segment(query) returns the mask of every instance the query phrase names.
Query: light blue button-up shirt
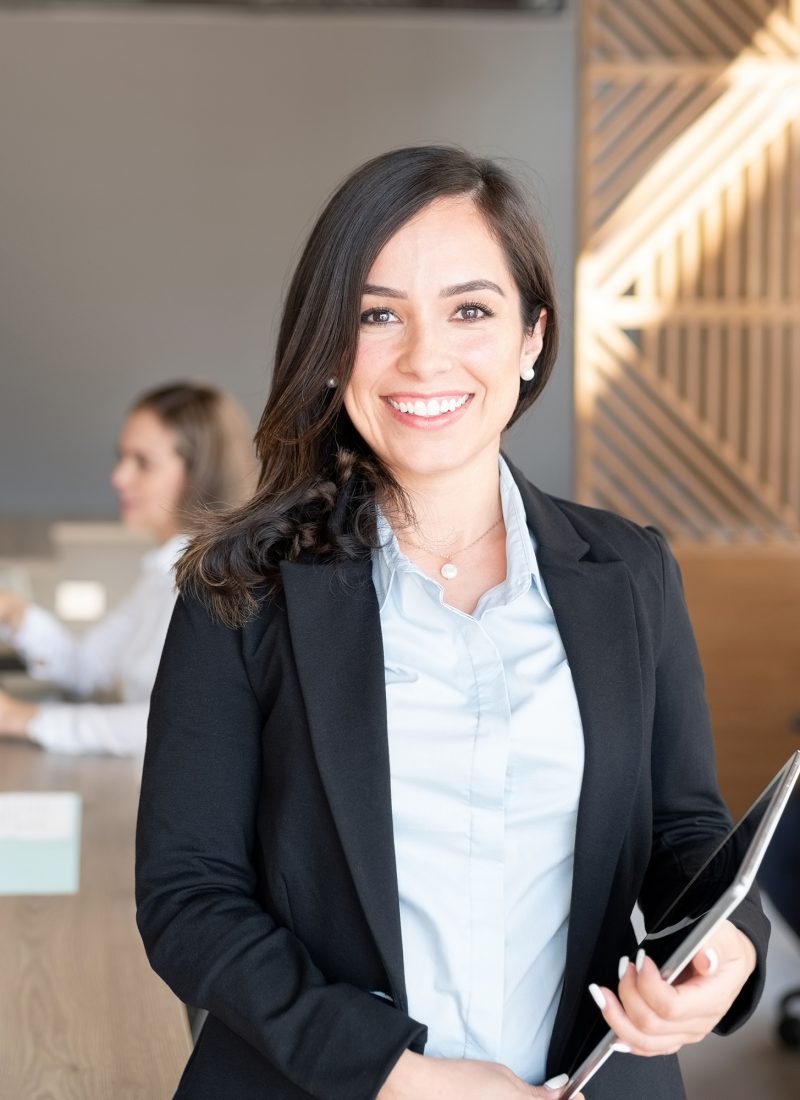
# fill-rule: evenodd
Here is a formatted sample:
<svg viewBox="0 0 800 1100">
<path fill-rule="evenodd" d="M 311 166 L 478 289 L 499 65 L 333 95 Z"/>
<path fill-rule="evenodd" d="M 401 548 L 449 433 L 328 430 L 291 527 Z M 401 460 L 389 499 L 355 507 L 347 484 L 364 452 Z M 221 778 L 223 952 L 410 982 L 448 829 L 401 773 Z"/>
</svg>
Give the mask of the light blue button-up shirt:
<svg viewBox="0 0 800 1100">
<path fill-rule="evenodd" d="M 393 817 L 409 1015 L 429 1026 L 427 1054 L 456 1059 L 487 1059 L 507 1065 L 530 1084 L 544 1081 L 546 1056 L 563 981 L 577 811 L 584 761 L 583 734 L 570 670 L 538 566 L 519 491 L 505 463 L 501 459 L 501 499 L 507 534 L 507 580 L 484 594 L 471 616 L 445 603 L 443 586 L 424 574 L 401 552 L 386 520 L 380 520 L 381 549 L 373 555 L 373 578 L 379 602 L 384 647 Z"/>
</svg>

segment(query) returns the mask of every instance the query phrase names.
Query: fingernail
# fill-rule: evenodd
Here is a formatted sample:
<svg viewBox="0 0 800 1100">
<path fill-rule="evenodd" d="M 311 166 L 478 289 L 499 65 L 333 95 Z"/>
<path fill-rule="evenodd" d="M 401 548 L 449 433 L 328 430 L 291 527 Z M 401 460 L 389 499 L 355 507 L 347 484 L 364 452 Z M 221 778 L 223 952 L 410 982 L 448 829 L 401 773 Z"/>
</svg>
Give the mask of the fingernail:
<svg viewBox="0 0 800 1100">
<path fill-rule="evenodd" d="M 631 1053 L 631 1048 L 627 1045 L 623 1043 L 618 1042 L 613 1044 L 613 1050 L 618 1053 L 627 1054 Z"/>
<path fill-rule="evenodd" d="M 602 1011 L 606 1006 L 606 999 L 599 987 L 595 984 L 590 984 L 588 988 L 591 995 L 597 1005 Z"/>
<path fill-rule="evenodd" d="M 707 946 L 705 953 L 709 963 L 707 974 L 712 974 L 717 971 L 719 964 L 719 958 L 715 949 Z"/>
<path fill-rule="evenodd" d="M 561 1088 L 568 1083 L 569 1078 L 567 1074 L 563 1074 L 550 1079 L 544 1083 L 544 1087 L 552 1090 Z"/>
<path fill-rule="evenodd" d="M 628 969 L 630 961 L 628 955 L 624 955 L 619 959 L 618 972 L 618 976 L 621 981 Z"/>
<path fill-rule="evenodd" d="M 641 973 L 646 957 L 646 953 L 644 948 L 640 948 L 637 953 L 635 963 L 636 972 Z"/>
</svg>

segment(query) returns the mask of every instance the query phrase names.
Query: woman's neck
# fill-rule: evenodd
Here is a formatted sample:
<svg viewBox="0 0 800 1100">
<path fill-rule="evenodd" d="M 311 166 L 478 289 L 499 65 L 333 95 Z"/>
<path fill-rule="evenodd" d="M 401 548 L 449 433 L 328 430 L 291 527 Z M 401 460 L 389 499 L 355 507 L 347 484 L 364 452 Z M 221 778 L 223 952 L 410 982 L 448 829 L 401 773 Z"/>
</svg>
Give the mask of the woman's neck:
<svg viewBox="0 0 800 1100">
<path fill-rule="evenodd" d="M 392 523 L 400 540 L 417 544 L 434 551 L 455 552 L 479 538 L 502 517 L 498 455 L 493 455 L 481 463 L 431 476 L 403 480 L 403 487 L 408 495 L 416 521 L 413 528 Z"/>
<path fill-rule="evenodd" d="M 173 523 L 166 523 L 158 528 L 152 527 L 148 529 L 158 547 L 163 547 L 177 536 L 182 533 L 180 527 Z"/>
</svg>

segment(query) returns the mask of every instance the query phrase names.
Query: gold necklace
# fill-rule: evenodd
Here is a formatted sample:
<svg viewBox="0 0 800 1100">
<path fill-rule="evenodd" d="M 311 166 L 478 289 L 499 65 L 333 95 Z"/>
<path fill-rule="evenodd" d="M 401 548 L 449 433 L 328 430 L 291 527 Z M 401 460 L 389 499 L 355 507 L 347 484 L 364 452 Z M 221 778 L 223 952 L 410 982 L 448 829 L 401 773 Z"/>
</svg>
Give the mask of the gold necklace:
<svg viewBox="0 0 800 1100">
<path fill-rule="evenodd" d="M 463 553 L 484 539 L 503 522 L 502 514 L 492 525 L 479 536 L 471 542 L 457 551 L 446 555 L 444 561 L 439 570 L 441 576 L 446 580 L 454 580 L 458 575 L 458 568 L 453 561 L 454 557 Z M 423 551 L 437 557 L 443 557 L 440 553 L 428 547 L 406 539 L 407 543 L 415 549 Z"/>
</svg>

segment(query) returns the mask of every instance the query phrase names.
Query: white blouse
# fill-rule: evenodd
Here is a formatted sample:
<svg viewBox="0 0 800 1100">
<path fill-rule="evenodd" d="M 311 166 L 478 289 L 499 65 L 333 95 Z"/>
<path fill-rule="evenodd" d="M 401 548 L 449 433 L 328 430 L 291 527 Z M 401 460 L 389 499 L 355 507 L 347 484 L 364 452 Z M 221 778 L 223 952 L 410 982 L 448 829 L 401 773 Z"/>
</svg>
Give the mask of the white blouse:
<svg viewBox="0 0 800 1100">
<path fill-rule="evenodd" d="M 121 701 L 117 703 L 42 703 L 29 727 L 30 737 L 49 750 L 67 753 L 107 752 L 119 755 L 136 755 L 144 752 L 150 695 L 177 594 L 174 582 L 174 566 L 189 538 L 181 534 L 143 556 L 139 578 L 128 597 L 83 636 L 77 639 L 52 614 L 35 605 L 28 606 L 19 630 L 6 635 L 25 662 L 29 674 L 36 679 L 51 682 L 84 698 L 98 691 L 113 691 Z"/>
</svg>

